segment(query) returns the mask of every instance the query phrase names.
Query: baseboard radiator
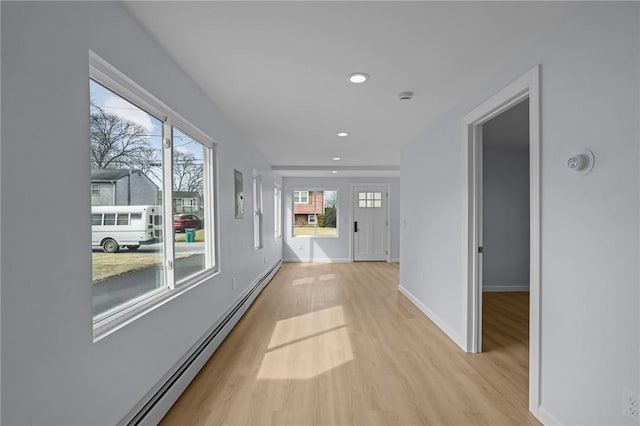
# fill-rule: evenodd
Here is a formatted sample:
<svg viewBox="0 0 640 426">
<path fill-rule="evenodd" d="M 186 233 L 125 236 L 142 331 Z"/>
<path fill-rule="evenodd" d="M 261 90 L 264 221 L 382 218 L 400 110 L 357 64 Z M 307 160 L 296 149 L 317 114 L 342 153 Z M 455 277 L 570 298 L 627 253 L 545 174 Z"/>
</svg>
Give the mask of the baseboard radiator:
<svg viewBox="0 0 640 426">
<path fill-rule="evenodd" d="M 248 290 L 240 297 L 236 303 L 223 317 L 200 341 L 193 346 L 168 376 L 163 379 L 156 388 L 141 401 L 119 424 L 129 426 L 156 425 L 168 411 L 233 328 L 260 293 L 280 268 L 282 261 L 278 261 L 252 284 Z"/>
</svg>

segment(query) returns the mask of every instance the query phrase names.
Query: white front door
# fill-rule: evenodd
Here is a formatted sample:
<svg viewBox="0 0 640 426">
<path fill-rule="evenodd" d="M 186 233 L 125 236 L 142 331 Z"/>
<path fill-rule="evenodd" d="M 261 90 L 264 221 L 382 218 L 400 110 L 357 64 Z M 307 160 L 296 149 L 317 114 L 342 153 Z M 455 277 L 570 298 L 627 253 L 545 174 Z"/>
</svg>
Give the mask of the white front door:
<svg viewBox="0 0 640 426">
<path fill-rule="evenodd" d="M 383 261 L 387 260 L 387 228 L 388 224 L 387 211 L 387 204 L 388 198 L 386 186 L 356 186 L 354 189 L 354 224 L 353 231 L 354 261 Z"/>
</svg>

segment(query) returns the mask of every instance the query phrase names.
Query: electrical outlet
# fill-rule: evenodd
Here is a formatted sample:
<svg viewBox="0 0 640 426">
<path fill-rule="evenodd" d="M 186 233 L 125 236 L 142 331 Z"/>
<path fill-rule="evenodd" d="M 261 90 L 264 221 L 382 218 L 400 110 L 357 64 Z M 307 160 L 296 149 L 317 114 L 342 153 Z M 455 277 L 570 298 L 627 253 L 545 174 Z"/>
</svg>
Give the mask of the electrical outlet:
<svg viewBox="0 0 640 426">
<path fill-rule="evenodd" d="M 639 395 L 626 389 L 623 393 L 623 412 L 626 417 L 631 419 L 635 421 L 636 423 L 640 423 L 640 395 Z"/>
</svg>

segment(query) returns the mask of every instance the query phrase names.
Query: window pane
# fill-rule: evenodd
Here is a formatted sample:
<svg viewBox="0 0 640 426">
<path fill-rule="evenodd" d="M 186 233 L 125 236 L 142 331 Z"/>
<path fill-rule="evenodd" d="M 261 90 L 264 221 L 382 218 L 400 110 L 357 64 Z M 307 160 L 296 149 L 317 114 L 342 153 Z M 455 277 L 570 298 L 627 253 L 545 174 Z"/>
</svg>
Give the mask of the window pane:
<svg viewBox="0 0 640 426">
<path fill-rule="evenodd" d="M 101 225 L 102 223 L 102 214 L 92 214 L 92 225 Z"/>
<path fill-rule="evenodd" d="M 253 198 L 254 220 L 253 228 L 254 236 L 254 249 L 262 249 L 262 186 L 261 179 L 260 175 L 254 174 L 253 179 Z"/>
<path fill-rule="evenodd" d="M 206 239 L 203 221 L 205 217 L 204 171 L 205 147 L 179 129 L 175 127 L 172 129 L 173 135 L 173 201 L 175 248 L 175 280 L 178 282 L 206 268 Z"/>
<path fill-rule="evenodd" d="M 115 225 L 115 214 L 111 213 L 104 215 L 104 225 Z"/>
<path fill-rule="evenodd" d="M 103 317 L 116 312 L 160 288 L 165 287 L 163 245 L 154 239 L 162 236 L 161 230 L 154 228 L 154 218 L 162 215 L 161 201 L 162 173 L 162 144 L 163 126 L 159 120 L 98 83 L 90 79 L 90 153 L 92 196 L 92 218 L 104 213 L 104 226 L 92 220 L 92 269 L 93 311 L 94 317 Z M 98 185 L 99 192 L 93 191 L 94 185 Z"/>
<path fill-rule="evenodd" d="M 280 238 L 282 235 L 282 189 L 276 184 L 274 187 L 274 228 L 275 238 Z"/>
<path fill-rule="evenodd" d="M 118 213 L 117 216 L 117 225 L 128 225 L 129 223 L 129 213 Z"/>
<path fill-rule="evenodd" d="M 294 203 L 293 210 L 293 236 L 307 235 L 320 236 L 337 236 L 337 191 L 333 190 L 320 190 L 314 191 L 311 190 L 307 191 L 300 191 L 301 194 L 306 194 L 307 203 Z"/>
</svg>

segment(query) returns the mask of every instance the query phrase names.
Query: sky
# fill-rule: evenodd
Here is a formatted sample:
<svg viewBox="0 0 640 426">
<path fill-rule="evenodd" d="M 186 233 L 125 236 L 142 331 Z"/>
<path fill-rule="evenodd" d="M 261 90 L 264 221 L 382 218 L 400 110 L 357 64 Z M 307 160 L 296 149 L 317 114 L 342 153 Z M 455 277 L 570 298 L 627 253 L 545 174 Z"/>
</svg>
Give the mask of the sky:
<svg viewBox="0 0 640 426">
<path fill-rule="evenodd" d="M 131 121 L 141 126 L 148 133 L 148 141 L 150 145 L 157 153 L 161 159 L 162 149 L 163 128 L 161 120 L 141 109 L 93 80 L 90 80 L 90 100 L 108 113 L 116 115 L 123 119 Z M 173 144 L 174 152 L 191 153 L 199 160 L 203 161 L 203 148 L 200 144 L 180 130 L 174 127 L 173 136 Z M 157 176 L 148 176 L 161 188 L 161 183 L 159 178 L 161 175 L 161 167 L 156 167 L 158 168 L 150 174 Z"/>
</svg>

